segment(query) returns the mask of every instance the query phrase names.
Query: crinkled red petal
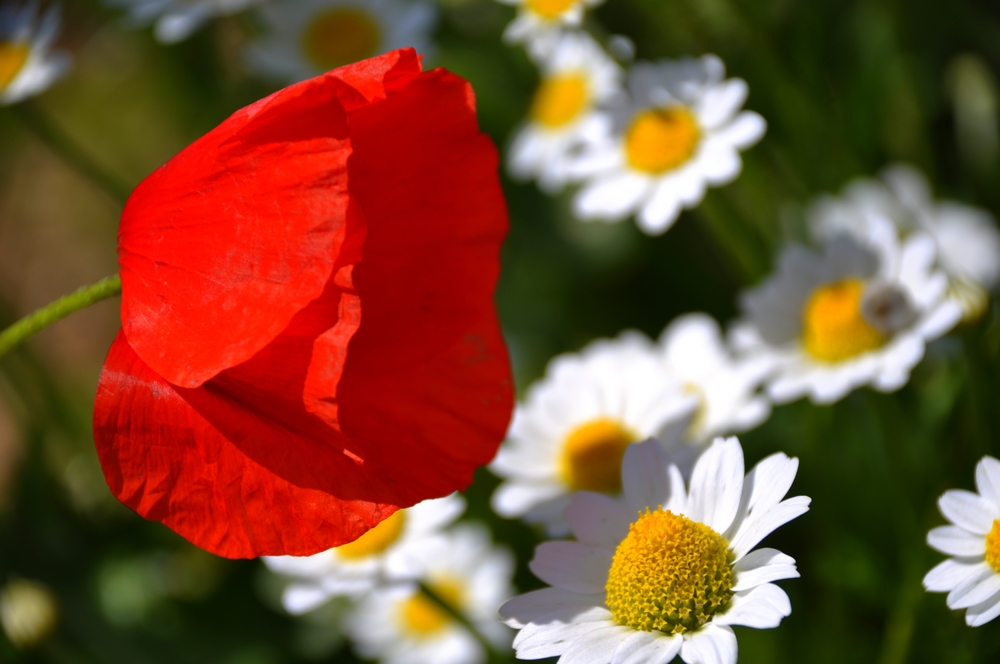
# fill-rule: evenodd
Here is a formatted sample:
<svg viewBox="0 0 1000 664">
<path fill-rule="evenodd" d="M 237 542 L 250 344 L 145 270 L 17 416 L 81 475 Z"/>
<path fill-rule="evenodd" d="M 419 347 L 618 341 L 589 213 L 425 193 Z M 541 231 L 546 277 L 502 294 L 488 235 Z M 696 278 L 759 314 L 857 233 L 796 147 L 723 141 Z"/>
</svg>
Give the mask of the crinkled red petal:
<svg viewBox="0 0 1000 664">
<path fill-rule="evenodd" d="M 344 241 L 344 216 L 347 203 L 347 161 L 352 149 L 346 112 L 383 98 L 391 87 L 402 85 L 419 74 L 419 61 L 413 51 L 397 51 L 284 89 L 234 114 L 145 179 L 134 191 L 124 211 L 119 231 L 119 257 L 123 286 L 122 325 L 133 348 L 155 371 L 174 384 L 194 388 L 219 372 L 249 359 L 277 336 L 297 312 L 321 294 L 329 280 L 339 244 Z"/>
</svg>

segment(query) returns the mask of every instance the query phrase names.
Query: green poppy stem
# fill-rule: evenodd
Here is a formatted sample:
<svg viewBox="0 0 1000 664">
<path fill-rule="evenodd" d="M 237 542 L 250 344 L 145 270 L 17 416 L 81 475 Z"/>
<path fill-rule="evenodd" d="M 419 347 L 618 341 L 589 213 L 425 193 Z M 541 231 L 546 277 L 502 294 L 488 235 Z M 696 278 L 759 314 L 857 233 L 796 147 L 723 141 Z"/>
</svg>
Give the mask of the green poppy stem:
<svg viewBox="0 0 1000 664">
<path fill-rule="evenodd" d="M 100 301 L 121 293 L 121 281 L 119 275 L 115 274 L 90 285 L 82 287 L 72 293 L 62 297 L 19 320 L 0 333 L 0 357 L 30 336 L 75 312 Z"/>
<path fill-rule="evenodd" d="M 95 161 L 72 139 L 51 120 L 36 106 L 28 101 L 10 107 L 13 114 L 47 146 L 65 162 L 99 188 L 117 203 L 124 206 L 133 188 L 117 176 Z"/>
</svg>

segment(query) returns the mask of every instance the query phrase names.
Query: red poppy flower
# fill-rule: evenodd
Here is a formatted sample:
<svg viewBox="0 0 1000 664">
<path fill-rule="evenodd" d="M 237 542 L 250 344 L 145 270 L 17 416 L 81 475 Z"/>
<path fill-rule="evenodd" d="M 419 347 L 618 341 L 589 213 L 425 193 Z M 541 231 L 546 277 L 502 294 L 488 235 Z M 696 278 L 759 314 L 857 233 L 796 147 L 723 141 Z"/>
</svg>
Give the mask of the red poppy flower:
<svg viewBox="0 0 1000 664">
<path fill-rule="evenodd" d="M 124 209 L 119 232 L 123 326 L 109 352 L 98 386 L 94 420 L 95 441 L 108 484 L 119 499 L 144 517 L 162 522 L 197 545 L 226 557 L 312 553 L 351 541 L 399 508 L 467 486 L 474 469 L 493 458 L 513 408 L 509 364 L 492 300 L 507 223 L 493 144 L 477 128 L 472 90 L 464 80 L 442 69 L 422 73 L 418 56 L 408 48 L 346 67 L 285 89 L 239 111 L 140 183 Z"/>
</svg>

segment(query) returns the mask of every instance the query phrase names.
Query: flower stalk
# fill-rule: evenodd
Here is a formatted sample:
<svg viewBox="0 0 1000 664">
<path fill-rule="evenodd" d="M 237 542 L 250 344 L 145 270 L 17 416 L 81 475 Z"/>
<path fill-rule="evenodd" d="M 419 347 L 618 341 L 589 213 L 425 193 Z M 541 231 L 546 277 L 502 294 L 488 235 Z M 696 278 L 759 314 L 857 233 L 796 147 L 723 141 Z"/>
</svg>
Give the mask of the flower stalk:
<svg viewBox="0 0 1000 664">
<path fill-rule="evenodd" d="M 0 333 L 0 357 L 30 336 L 77 311 L 100 301 L 121 293 L 121 282 L 119 274 L 104 278 L 90 285 L 82 287 L 71 293 L 62 297 L 19 320 Z"/>
<path fill-rule="evenodd" d="M 476 639 L 489 655 L 489 660 L 494 662 L 496 653 L 496 648 L 473 624 L 464 614 L 438 594 L 425 583 L 422 581 L 419 582 L 419 592 L 453 619 L 460 624 Z"/>
</svg>

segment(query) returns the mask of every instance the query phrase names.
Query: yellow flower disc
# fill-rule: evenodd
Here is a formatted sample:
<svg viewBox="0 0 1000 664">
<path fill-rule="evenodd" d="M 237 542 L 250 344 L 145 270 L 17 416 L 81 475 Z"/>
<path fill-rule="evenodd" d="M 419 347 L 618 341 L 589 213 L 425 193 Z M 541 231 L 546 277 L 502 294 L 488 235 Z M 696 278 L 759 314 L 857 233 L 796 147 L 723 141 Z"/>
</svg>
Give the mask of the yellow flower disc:
<svg viewBox="0 0 1000 664">
<path fill-rule="evenodd" d="M 529 10 L 545 19 L 550 20 L 555 19 L 572 7 L 578 0 L 527 0 L 526 5 Z"/>
<path fill-rule="evenodd" d="M 399 608 L 399 619 L 404 630 L 412 635 L 419 637 L 424 637 L 432 635 L 444 628 L 452 619 L 450 615 L 438 605 L 424 594 L 419 591 L 402 603 Z M 457 610 L 462 607 L 463 589 L 461 584 L 456 581 L 448 579 L 442 579 L 428 585 L 432 592 L 449 605 Z"/>
<path fill-rule="evenodd" d="M 715 615 L 727 607 L 733 595 L 735 576 L 732 570 L 732 555 L 727 540 L 708 526 L 669 511 L 647 510 L 631 525 L 629 535 L 618 545 L 606 583 L 607 605 L 618 624 L 643 631 L 659 631 L 668 634 L 681 634 L 699 629 Z"/>
<path fill-rule="evenodd" d="M 579 73 L 569 73 L 550 77 L 543 80 L 535 94 L 530 111 L 530 116 L 535 122 L 552 129 L 563 127 L 578 117 L 588 104 L 588 88 L 586 75 Z"/>
<path fill-rule="evenodd" d="M 609 418 L 598 418 L 579 426 L 570 432 L 563 443 L 561 463 L 563 478 L 572 489 L 602 492 L 618 492 L 621 488 L 621 465 L 626 447 L 639 438 L 617 420 Z"/>
<path fill-rule="evenodd" d="M 628 162 L 633 168 L 649 173 L 658 174 L 674 169 L 688 161 L 693 155 L 701 137 L 701 131 L 694 115 L 686 107 L 674 107 L 666 109 L 651 109 L 642 111 L 635 116 L 625 134 L 625 150 Z"/>
<path fill-rule="evenodd" d="M 986 561 L 992 568 L 995 572 L 1000 573 L 1000 518 L 994 521 L 991 531 L 986 538 L 986 551 L 985 555 Z"/>
<path fill-rule="evenodd" d="M 399 510 L 354 541 L 334 548 L 338 555 L 348 559 L 358 559 L 381 553 L 391 546 L 398 539 L 402 532 L 406 521 L 406 515 L 404 510 Z"/>
<path fill-rule="evenodd" d="M 0 91 L 6 89 L 14 80 L 25 64 L 30 53 L 30 43 L 0 43 Z"/>
<path fill-rule="evenodd" d="M 866 321 L 862 314 L 861 303 L 865 287 L 864 281 L 856 278 L 848 278 L 816 289 L 807 300 L 803 315 L 803 342 L 806 350 L 813 358 L 826 362 L 839 362 L 881 347 L 887 340 L 885 335 Z"/>
<path fill-rule="evenodd" d="M 325 71 L 362 60 L 376 55 L 381 39 L 379 25 L 372 15 L 362 10 L 348 7 L 337 7 L 317 14 L 303 31 L 301 46 L 307 58 L 318 68 Z"/>
</svg>

